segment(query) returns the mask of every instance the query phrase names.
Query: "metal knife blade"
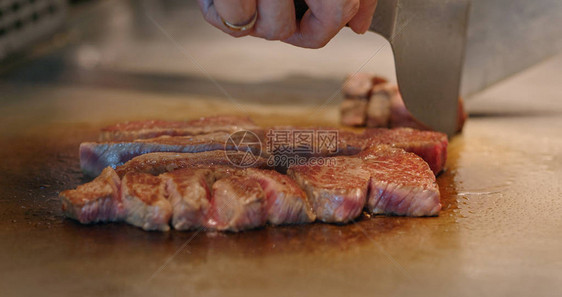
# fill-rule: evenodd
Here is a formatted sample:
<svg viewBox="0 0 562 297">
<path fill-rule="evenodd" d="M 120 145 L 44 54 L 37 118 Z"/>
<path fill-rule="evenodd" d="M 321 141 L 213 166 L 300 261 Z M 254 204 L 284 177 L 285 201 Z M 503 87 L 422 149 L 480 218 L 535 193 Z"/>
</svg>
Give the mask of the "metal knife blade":
<svg viewBox="0 0 562 297">
<path fill-rule="evenodd" d="M 400 91 L 407 108 L 417 120 L 435 130 L 443 132 L 450 136 L 454 135 L 457 125 L 457 112 L 462 70 L 466 41 L 466 35 L 470 5 L 470 0 L 379 0 L 370 30 L 382 35 L 390 42 L 394 55 L 397 79 Z"/>
</svg>

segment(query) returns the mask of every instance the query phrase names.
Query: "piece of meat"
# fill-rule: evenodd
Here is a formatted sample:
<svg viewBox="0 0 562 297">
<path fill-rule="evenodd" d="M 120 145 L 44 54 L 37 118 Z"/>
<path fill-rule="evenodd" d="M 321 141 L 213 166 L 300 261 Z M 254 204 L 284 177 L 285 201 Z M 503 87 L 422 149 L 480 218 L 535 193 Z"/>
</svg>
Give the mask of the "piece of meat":
<svg viewBox="0 0 562 297">
<path fill-rule="evenodd" d="M 370 178 L 367 202 L 367 209 L 374 214 L 386 214 L 408 216 L 437 216 L 441 208 L 439 191 L 434 174 L 426 163 L 418 156 L 400 149 L 387 146 L 377 146 L 364 151 L 360 155 L 364 161 L 362 167 L 370 173 Z"/>
<path fill-rule="evenodd" d="M 366 123 L 367 107 L 369 101 L 365 98 L 358 98 L 352 97 L 350 98 L 345 98 L 342 102 L 340 106 L 340 111 L 341 123 L 346 126 L 364 126 Z"/>
<path fill-rule="evenodd" d="M 126 211 L 125 221 L 128 223 L 148 231 L 150 230 L 169 231 L 169 222 L 172 216 L 172 206 L 166 198 L 164 185 L 160 177 L 144 173 L 134 172 L 129 172 L 122 178 L 122 199 L 123 205 Z"/>
<path fill-rule="evenodd" d="M 292 177 L 305 191 L 318 219 L 324 222 L 333 223 L 345 223 L 351 221 L 360 215 L 362 210 L 365 205 L 369 180 L 369 173 L 362 168 L 362 159 L 354 157 L 333 157 L 320 159 L 323 163 L 310 163 L 303 165 L 297 165 L 291 166 L 288 170 L 288 175 Z"/>
<path fill-rule="evenodd" d="M 346 98 L 352 97 L 359 98 L 363 98 L 367 99 L 370 91 L 373 85 L 372 75 L 365 73 L 354 73 L 356 74 L 349 75 L 344 82 L 342 88 L 342 92 Z"/>
<path fill-rule="evenodd" d="M 396 84 L 388 83 L 386 79 L 382 78 L 366 73 L 358 73 L 353 75 L 348 76 L 342 87 L 342 92 L 344 96 L 344 100 L 340 106 L 341 120 L 342 125 L 349 126 L 364 126 L 374 128 L 385 128 L 406 127 L 424 130 L 431 130 L 429 127 L 415 119 L 407 109 L 404 103 Z M 461 132 L 467 117 L 464 107 L 463 99 L 459 97 L 457 116 L 457 132 Z"/>
<path fill-rule="evenodd" d="M 165 173 L 160 176 L 165 186 L 167 198 L 171 205 L 173 210 L 171 224 L 175 230 L 187 230 L 205 227 L 207 222 L 207 213 L 210 206 L 211 192 L 211 188 L 215 178 L 212 170 L 208 169 L 181 169 L 169 173 Z"/>
<path fill-rule="evenodd" d="M 332 223 L 343 223 L 351 221 L 358 216 L 365 205 L 369 211 L 375 214 L 384 214 L 414 216 L 430 216 L 437 215 L 441 207 L 439 199 L 439 190 L 433 173 L 425 161 L 416 155 L 397 148 L 383 145 L 371 147 L 355 156 L 346 156 L 326 158 L 323 164 L 310 164 L 291 166 L 288 172 L 306 192 L 309 199 L 319 220 Z"/>
<path fill-rule="evenodd" d="M 366 127 L 380 128 L 378 127 L 384 128 L 389 127 L 391 118 L 391 103 L 393 99 L 398 93 L 398 87 L 394 84 L 386 83 L 382 83 L 377 85 L 372 88 L 370 97 L 366 111 Z"/>
<path fill-rule="evenodd" d="M 121 165 L 135 157 L 146 153 L 161 152 L 193 153 L 218 150 L 247 150 L 257 154 L 261 153 L 259 143 L 247 145 L 240 142 L 238 138 L 242 136 L 240 133 L 231 134 L 224 132 L 216 132 L 214 133 L 192 136 L 174 136 L 176 137 L 164 136 L 154 138 L 120 142 L 85 142 L 80 145 L 80 163 L 82 171 L 89 176 L 97 176 L 104 168 L 109 166 L 113 168 Z"/>
<path fill-rule="evenodd" d="M 240 231 L 264 226 L 267 220 L 266 202 L 265 194 L 257 181 L 241 176 L 232 175 L 218 180 L 213 184 L 212 191 L 211 206 L 209 212 L 208 228 L 223 231 Z"/>
<path fill-rule="evenodd" d="M 155 120 L 124 122 L 103 128 L 100 137 L 100 141 L 127 141 L 146 138 L 153 138 L 165 135 L 174 136 L 187 136 L 205 134 L 216 132 L 222 132 L 231 133 L 242 130 L 259 130 L 259 128 L 253 121 L 246 117 L 224 115 L 222 116 L 205 117 L 188 121 L 173 121 Z"/>
<path fill-rule="evenodd" d="M 367 111 L 369 100 L 372 96 L 372 91 L 374 87 L 387 82 L 387 80 L 381 77 L 374 76 L 366 73 L 357 73 L 353 75 L 349 75 L 343 85 L 342 90 L 344 97 L 344 99 L 340 105 L 341 119 L 342 124 L 348 126 L 365 126 L 367 118 Z"/>
<path fill-rule="evenodd" d="M 272 170 L 265 170 L 249 168 L 241 172 L 245 177 L 258 182 L 265 194 L 266 198 L 266 204 L 265 208 L 268 222 L 274 225 L 289 224 L 295 224 L 308 223 L 314 221 L 316 217 L 310 204 L 304 192 L 294 180 L 285 175 Z"/>
<path fill-rule="evenodd" d="M 266 129 L 264 145 L 267 155 L 282 155 L 289 156 L 293 155 L 322 157 L 342 155 L 350 155 L 359 153 L 362 148 L 361 144 L 364 140 L 360 134 L 332 127 L 309 127 L 287 126 L 275 126 Z"/>
<path fill-rule="evenodd" d="M 388 82 L 385 78 L 380 77 L 367 73 L 363 73 L 359 72 L 348 76 L 345 81 L 342 88 L 342 92 L 345 98 L 349 98 L 351 97 L 368 99 L 370 95 L 371 89 L 376 85 Z"/>
<path fill-rule="evenodd" d="M 196 153 L 151 153 L 142 155 L 134 158 L 115 169 L 116 173 L 120 176 L 124 176 L 128 172 L 139 172 L 148 173 L 153 175 L 157 175 L 183 168 L 212 168 L 218 166 L 225 166 L 237 168 L 244 168 L 248 167 L 261 168 L 267 168 L 267 160 L 259 156 L 255 156 L 248 152 L 231 151 L 233 152 L 219 150 L 221 151 L 212 151 Z"/>
<path fill-rule="evenodd" d="M 362 149 L 365 141 L 360 134 L 331 127 L 304 127 L 282 126 L 277 126 L 266 129 L 266 137 L 264 141 L 264 146 L 268 160 L 268 165 L 281 173 L 285 173 L 290 166 L 296 164 L 301 164 L 310 158 L 326 157 L 342 155 L 350 155 L 359 153 Z"/>
<path fill-rule="evenodd" d="M 422 131 L 409 128 L 381 129 L 365 129 L 362 136 L 365 140 L 363 150 L 380 145 L 388 145 L 400 148 L 417 155 L 427 162 L 434 173 L 437 174 L 443 170 L 446 161 L 448 141 L 447 136 L 443 133 L 431 131 Z"/>
<path fill-rule="evenodd" d="M 79 186 L 75 189 L 61 192 L 59 198 L 61 199 L 63 212 L 68 217 L 77 220 L 83 224 L 119 221 L 123 219 L 125 215 L 125 210 L 122 204 L 120 193 L 121 182 L 119 177 L 112 168 L 106 168 L 97 178 L 90 182 Z"/>
<path fill-rule="evenodd" d="M 446 161 L 448 140 L 445 134 L 432 131 L 423 131 L 407 128 L 397 128 L 393 129 L 379 128 L 367 129 L 361 134 L 346 130 L 324 127 L 298 127 L 281 126 L 268 129 L 265 148 L 270 155 L 268 161 L 270 166 L 281 172 L 285 172 L 289 166 L 312 157 L 322 157 L 354 155 L 371 146 L 384 144 L 398 147 L 417 154 L 425 160 L 436 174 L 443 170 Z M 295 132 L 302 134 L 310 134 L 308 150 L 303 150 L 303 146 L 299 146 Z"/>
</svg>

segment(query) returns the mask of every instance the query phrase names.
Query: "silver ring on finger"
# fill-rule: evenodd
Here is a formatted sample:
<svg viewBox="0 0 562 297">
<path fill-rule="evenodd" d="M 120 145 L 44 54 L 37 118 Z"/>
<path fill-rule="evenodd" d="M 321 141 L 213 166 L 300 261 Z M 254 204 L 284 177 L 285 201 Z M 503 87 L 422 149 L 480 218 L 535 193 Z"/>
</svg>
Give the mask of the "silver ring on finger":
<svg viewBox="0 0 562 297">
<path fill-rule="evenodd" d="M 253 28 L 256 22 L 258 14 L 257 10 L 253 15 L 250 21 L 245 24 L 239 25 L 232 24 L 221 17 L 220 18 L 223 24 L 228 28 L 233 31 L 245 31 L 250 29 Z"/>
</svg>

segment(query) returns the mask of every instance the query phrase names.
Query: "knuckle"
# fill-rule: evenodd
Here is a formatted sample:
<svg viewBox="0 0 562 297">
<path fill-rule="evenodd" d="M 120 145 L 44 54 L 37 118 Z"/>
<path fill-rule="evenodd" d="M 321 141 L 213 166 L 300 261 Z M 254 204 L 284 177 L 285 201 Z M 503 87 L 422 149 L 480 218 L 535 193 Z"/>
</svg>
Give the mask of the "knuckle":
<svg viewBox="0 0 562 297">
<path fill-rule="evenodd" d="M 292 27 L 286 27 L 281 30 L 278 35 L 278 39 L 281 40 L 288 38 L 293 35 L 296 31 L 296 27 L 294 26 L 290 26 Z"/>
</svg>

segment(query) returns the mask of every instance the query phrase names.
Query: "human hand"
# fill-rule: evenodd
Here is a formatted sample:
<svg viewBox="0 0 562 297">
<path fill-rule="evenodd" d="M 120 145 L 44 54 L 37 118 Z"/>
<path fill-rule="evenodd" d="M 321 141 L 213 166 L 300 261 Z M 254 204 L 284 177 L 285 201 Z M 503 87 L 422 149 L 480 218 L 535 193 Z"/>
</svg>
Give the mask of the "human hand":
<svg viewBox="0 0 562 297">
<path fill-rule="evenodd" d="M 294 0 L 198 0 L 203 16 L 210 24 L 235 37 L 240 37 L 249 35 L 270 40 L 278 40 L 301 47 L 310 48 L 320 48 L 326 45 L 346 24 L 355 32 L 361 34 L 368 30 L 377 4 L 377 0 L 305 0 L 308 9 L 300 20 L 296 17 Z M 235 29 L 239 26 L 248 28 Z"/>
</svg>

